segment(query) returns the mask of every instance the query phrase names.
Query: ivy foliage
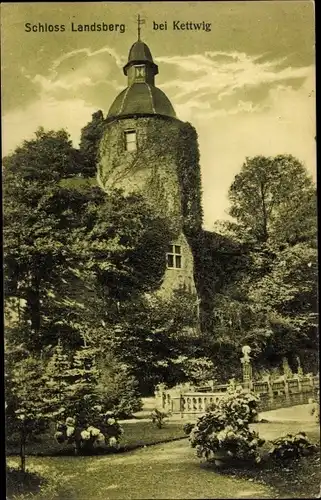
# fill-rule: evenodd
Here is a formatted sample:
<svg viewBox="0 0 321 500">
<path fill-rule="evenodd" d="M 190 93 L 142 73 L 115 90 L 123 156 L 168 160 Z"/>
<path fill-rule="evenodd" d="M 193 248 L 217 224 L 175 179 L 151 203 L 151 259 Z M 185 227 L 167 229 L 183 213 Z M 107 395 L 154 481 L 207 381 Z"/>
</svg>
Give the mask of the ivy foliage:
<svg viewBox="0 0 321 500">
<path fill-rule="evenodd" d="M 198 236 L 202 226 L 203 217 L 203 213 L 201 201 L 202 196 L 200 160 L 198 142 L 198 138 L 196 130 L 190 123 L 182 123 L 179 128 L 179 132 L 178 136 L 175 162 L 177 166 L 178 177 L 181 190 L 181 201 L 184 233 L 188 236 Z"/>
<path fill-rule="evenodd" d="M 105 126 L 105 123 L 102 110 L 99 110 L 92 114 L 92 119 L 86 126 L 82 128 L 79 149 L 80 154 L 82 158 L 82 175 L 85 177 L 96 177 L 97 163 L 98 158 L 99 144 L 103 134 Z"/>
</svg>

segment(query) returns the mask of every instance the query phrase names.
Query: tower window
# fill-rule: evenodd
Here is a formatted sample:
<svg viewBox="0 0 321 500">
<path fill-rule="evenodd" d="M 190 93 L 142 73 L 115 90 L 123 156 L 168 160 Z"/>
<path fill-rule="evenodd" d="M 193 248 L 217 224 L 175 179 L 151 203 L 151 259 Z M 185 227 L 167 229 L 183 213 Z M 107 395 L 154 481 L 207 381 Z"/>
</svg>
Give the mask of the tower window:
<svg viewBox="0 0 321 500">
<path fill-rule="evenodd" d="M 135 80 L 138 81 L 145 81 L 145 66 L 143 65 L 138 65 L 136 66 L 135 67 Z"/>
<path fill-rule="evenodd" d="M 128 151 L 135 151 L 137 148 L 137 144 L 136 131 L 132 130 L 127 130 L 129 131 L 125 131 L 125 149 Z"/>
<path fill-rule="evenodd" d="M 167 267 L 170 268 L 179 269 L 182 267 L 182 263 L 181 246 L 177 245 L 169 245 L 168 250 L 166 255 L 167 261 Z"/>
</svg>

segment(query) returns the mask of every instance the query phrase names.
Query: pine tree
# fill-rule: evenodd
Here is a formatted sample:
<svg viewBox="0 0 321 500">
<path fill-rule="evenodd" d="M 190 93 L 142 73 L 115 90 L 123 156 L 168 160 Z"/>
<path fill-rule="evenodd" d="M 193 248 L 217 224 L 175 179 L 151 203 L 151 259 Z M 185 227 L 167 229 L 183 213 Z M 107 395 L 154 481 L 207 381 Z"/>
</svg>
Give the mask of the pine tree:
<svg viewBox="0 0 321 500">
<path fill-rule="evenodd" d="M 55 419 L 65 419 L 67 410 L 66 405 L 66 395 L 70 384 L 71 378 L 70 374 L 71 364 L 68 356 L 65 352 L 59 339 L 58 344 L 54 350 L 54 352 L 47 365 L 46 372 L 44 377 L 45 381 L 45 402 L 47 406 L 48 413 Z"/>
<path fill-rule="evenodd" d="M 47 413 L 43 397 L 43 388 L 44 382 L 42 374 L 42 368 L 40 360 L 30 356 L 14 363 L 8 375 L 10 379 L 9 387 L 11 394 L 7 394 L 7 399 L 13 398 L 13 403 L 10 414 L 6 416 L 12 421 L 10 427 L 20 434 L 20 447 L 21 469 L 25 472 L 26 448 L 26 443 L 33 435 L 41 433 L 49 426 L 50 417 Z"/>
<path fill-rule="evenodd" d="M 95 406 L 99 406 L 100 398 L 98 388 L 98 377 L 99 373 L 97 368 L 95 359 L 96 355 L 96 349 L 84 345 L 80 349 L 75 352 L 71 369 L 68 372 L 71 382 L 67 390 L 68 403 L 69 411 L 73 411 L 73 415 L 77 417 L 78 424 L 81 425 L 86 423 L 88 424 L 92 418 Z"/>
</svg>

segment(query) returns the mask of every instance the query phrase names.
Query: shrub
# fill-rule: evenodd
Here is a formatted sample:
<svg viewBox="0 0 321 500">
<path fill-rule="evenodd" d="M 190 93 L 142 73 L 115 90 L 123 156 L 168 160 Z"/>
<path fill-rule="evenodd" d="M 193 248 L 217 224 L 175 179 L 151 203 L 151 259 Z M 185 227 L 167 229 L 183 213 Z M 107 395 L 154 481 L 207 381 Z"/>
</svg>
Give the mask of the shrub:
<svg viewBox="0 0 321 500">
<path fill-rule="evenodd" d="M 281 437 L 277 439 L 272 442 L 273 446 L 269 453 L 272 459 L 278 462 L 293 460 L 309 455 L 315 452 L 317 448 L 309 440 L 304 432 L 300 432 L 295 435 L 289 434 L 285 436 Z"/>
<path fill-rule="evenodd" d="M 195 424 L 189 422 L 189 423 L 184 424 L 183 429 L 183 430 L 186 435 L 190 435 L 191 432 L 194 427 Z"/>
<path fill-rule="evenodd" d="M 120 362 L 117 358 L 109 353 L 107 353 L 103 360 L 99 360 L 100 373 L 99 380 L 99 389 L 102 396 L 102 400 L 105 407 L 111 409 L 116 417 L 120 419 L 128 418 L 132 417 L 134 413 L 142 409 L 142 401 L 138 389 L 138 381 L 129 373 L 129 369 L 125 364 Z"/>
<path fill-rule="evenodd" d="M 204 457 L 208 460 L 215 459 L 215 456 L 222 453 L 226 456 L 238 460 L 249 460 L 259 462 L 260 460 L 258 449 L 265 441 L 260 439 L 257 433 L 249 429 L 249 424 L 256 420 L 257 414 L 257 410 L 258 398 L 251 393 L 247 393 L 240 388 L 235 390 L 231 388 L 221 400 L 216 404 L 209 407 L 205 415 L 199 418 L 190 435 L 191 446 L 196 448 L 198 457 Z"/>
<path fill-rule="evenodd" d="M 72 361 L 69 363 L 63 349 L 59 343 L 54 354 L 47 366 L 47 378 L 46 403 L 53 419 L 56 423 L 55 439 L 60 443 L 74 444 L 76 454 L 83 450 L 90 451 L 95 445 L 106 444 L 116 446 L 123 431 L 117 421 L 115 414 L 107 407 L 100 391 L 98 380 L 100 374 L 96 364 L 97 349 L 86 345 L 74 353 Z"/>
<path fill-rule="evenodd" d="M 24 473 L 26 465 L 26 443 L 49 428 L 50 416 L 47 411 L 43 395 L 43 382 L 42 364 L 41 359 L 31 356 L 29 352 L 21 346 L 17 346 L 12 344 L 6 353 L 6 370 L 5 377 L 6 399 L 6 431 L 8 440 L 19 442 L 20 448 L 21 469 Z"/>
<path fill-rule="evenodd" d="M 59 422 L 57 423 L 55 437 L 59 444 L 66 442 L 69 444 L 73 444 L 75 448 L 75 453 L 79 453 L 81 450 L 86 451 L 90 451 L 96 446 L 100 446 L 106 444 L 112 447 L 117 446 L 123 431 L 112 412 L 101 413 L 97 407 L 96 418 L 92 412 L 91 416 L 92 420 L 87 419 L 83 419 L 78 416 L 72 417 L 67 417 L 65 421 Z"/>
<path fill-rule="evenodd" d="M 156 408 L 151 412 L 151 413 L 150 417 L 153 423 L 160 429 L 164 426 L 165 420 L 169 415 L 166 413 L 161 411 Z"/>
</svg>

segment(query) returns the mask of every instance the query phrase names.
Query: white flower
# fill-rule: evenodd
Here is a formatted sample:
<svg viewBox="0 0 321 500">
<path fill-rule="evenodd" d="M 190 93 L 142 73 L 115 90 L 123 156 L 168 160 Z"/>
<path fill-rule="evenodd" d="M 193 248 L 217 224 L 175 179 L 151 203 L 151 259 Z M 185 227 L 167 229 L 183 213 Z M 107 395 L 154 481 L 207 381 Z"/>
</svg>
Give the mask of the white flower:
<svg viewBox="0 0 321 500">
<path fill-rule="evenodd" d="M 70 426 L 68 426 L 67 429 L 66 433 L 67 437 L 71 437 L 73 434 L 75 430 L 75 428 Z"/>
<path fill-rule="evenodd" d="M 100 429 L 96 428 L 92 426 L 91 426 L 87 428 L 87 430 L 93 437 L 97 437 L 100 433 Z"/>
<path fill-rule="evenodd" d="M 81 432 L 81 438 L 84 440 L 89 440 L 90 438 L 90 433 L 86 430 L 85 430 Z"/>
<path fill-rule="evenodd" d="M 116 420 L 114 418 L 110 418 L 107 420 L 107 424 L 110 425 L 112 425 L 116 423 Z"/>
<path fill-rule="evenodd" d="M 237 421 L 238 425 L 243 425 L 244 423 L 244 421 L 242 419 L 238 418 Z"/>
<path fill-rule="evenodd" d="M 224 430 L 220 431 L 217 435 L 217 438 L 219 442 L 221 442 L 225 440 L 226 438 L 226 432 Z"/>
<path fill-rule="evenodd" d="M 100 432 L 97 437 L 97 443 L 101 443 L 102 445 L 105 441 L 105 436 Z"/>
<path fill-rule="evenodd" d="M 109 445 L 111 446 L 115 446 L 117 444 L 117 440 L 114 436 L 110 438 L 109 441 Z"/>
<path fill-rule="evenodd" d="M 246 413 L 250 413 L 250 409 L 248 405 L 247 406 L 245 403 L 244 408 L 246 412 Z"/>
</svg>

